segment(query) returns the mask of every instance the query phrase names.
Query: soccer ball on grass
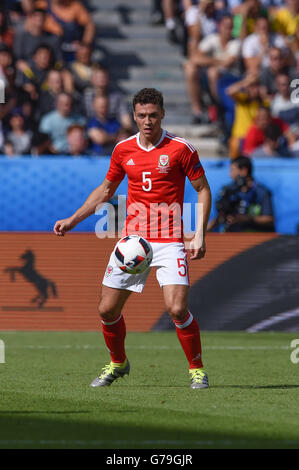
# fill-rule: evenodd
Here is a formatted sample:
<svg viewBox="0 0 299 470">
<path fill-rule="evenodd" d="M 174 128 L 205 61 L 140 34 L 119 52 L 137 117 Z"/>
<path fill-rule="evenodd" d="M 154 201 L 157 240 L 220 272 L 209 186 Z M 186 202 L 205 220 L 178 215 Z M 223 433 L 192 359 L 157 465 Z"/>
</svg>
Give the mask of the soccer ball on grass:
<svg viewBox="0 0 299 470">
<path fill-rule="evenodd" d="M 145 239 L 137 235 L 128 235 L 119 240 L 115 248 L 114 253 L 115 261 L 118 267 L 123 271 L 130 274 L 139 274 L 145 271 L 149 266 L 152 260 L 153 256 L 152 248 L 149 242 Z"/>
</svg>

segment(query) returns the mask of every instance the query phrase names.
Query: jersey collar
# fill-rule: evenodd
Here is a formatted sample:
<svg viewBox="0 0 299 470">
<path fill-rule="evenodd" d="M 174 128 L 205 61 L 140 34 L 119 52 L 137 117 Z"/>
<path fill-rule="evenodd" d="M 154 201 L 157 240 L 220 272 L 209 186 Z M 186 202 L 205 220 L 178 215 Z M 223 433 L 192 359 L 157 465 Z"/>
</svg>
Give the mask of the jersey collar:
<svg viewBox="0 0 299 470">
<path fill-rule="evenodd" d="M 160 140 L 156 143 L 157 144 L 149 148 L 147 148 L 143 147 L 140 142 L 140 132 L 137 133 L 137 145 L 143 150 L 147 152 L 149 152 L 157 147 L 158 147 L 165 137 L 167 131 L 162 129 L 162 134 Z"/>
</svg>

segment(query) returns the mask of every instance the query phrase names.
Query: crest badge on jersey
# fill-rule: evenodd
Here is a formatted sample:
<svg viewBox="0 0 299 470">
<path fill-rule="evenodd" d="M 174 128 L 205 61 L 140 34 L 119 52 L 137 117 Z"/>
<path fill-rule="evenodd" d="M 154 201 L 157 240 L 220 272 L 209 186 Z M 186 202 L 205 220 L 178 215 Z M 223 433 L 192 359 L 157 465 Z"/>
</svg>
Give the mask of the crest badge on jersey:
<svg viewBox="0 0 299 470">
<path fill-rule="evenodd" d="M 160 173 L 168 173 L 170 170 L 171 169 L 169 165 L 169 156 L 167 155 L 160 155 L 159 157 L 158 166 L 157 170 L 158 169 Z"/>
<path fill-rule="evenodd" d="M 169 165 L 169 156 L 167 155 L 160 155 L 159 158 L 159 164 L 158 162 L 159 167 L 165 167 Z"/>
</svg>

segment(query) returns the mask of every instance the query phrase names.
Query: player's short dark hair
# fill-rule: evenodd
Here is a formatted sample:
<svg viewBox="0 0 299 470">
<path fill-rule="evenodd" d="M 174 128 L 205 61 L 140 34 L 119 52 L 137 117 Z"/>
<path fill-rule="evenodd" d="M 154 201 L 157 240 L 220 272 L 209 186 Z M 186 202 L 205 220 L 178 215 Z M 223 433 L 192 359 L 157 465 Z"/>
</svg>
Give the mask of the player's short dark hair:
<svg viewBox="0 0 299 470">
<path fill-rule="evenodd" d="M 162 110 L 164 106 L 164 102 L 162 93 L 154 88 L 143 88 L 134 96 L 133 101 L 133 108 L 135 111 L 136 104 L 154 104 L 159 105 Z"/>
<path fill-rule="evenodd" d="M 243 156 L 240 156 L 231 161 L 231 164 L 235 164 L 240 169 L 246 168 L 248 176 L 251 177 L 252 175 L 252 163 L 249 157 L 245 156 L 241 155 Z"/>
</svg>

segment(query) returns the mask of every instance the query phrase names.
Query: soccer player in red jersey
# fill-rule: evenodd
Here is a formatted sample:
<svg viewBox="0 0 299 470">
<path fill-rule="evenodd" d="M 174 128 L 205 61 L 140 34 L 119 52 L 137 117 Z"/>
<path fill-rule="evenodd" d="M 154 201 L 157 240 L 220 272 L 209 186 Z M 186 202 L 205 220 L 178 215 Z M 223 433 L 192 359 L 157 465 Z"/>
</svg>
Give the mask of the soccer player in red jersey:
<svg viewBox="0 0 299 470">
<path fill-rule="evenodd" d="M 198 194 L 198 202 L 203 209 L 202 218 L 202 226 L 199 225 L 190 244 L 190 260 L 202 259 L 206 253 L 205 237 L 211 206 L 211 196 L 210 189 L 197 153 L 193 146 L 183 139 L 170 134 L 161 127 L 164 116 L 163 97 L 159 91 L 151 88 L 145 88 L 136 94 L 133 101 L 134 116 L 139 132 L 116 145 L 111 158 L 110 168 L 102 184 L 92 192 L 85 202 L 71 217 L 56 222 L 53 233 L 62 236 L 94 212 L 98 206 L 110 200 L 123 178 L 128 175 L 128 184 L 127 217 L 123 234 L 138 233 L 151 243 L 153 250 L 153 259 L 151 265 L 156 267 L 157 280 L 162 288 L 166 307 L 176 327 L 177 335 L 188 362 L 192 389 L 208 388 L 208 377 L 203 367 L 200 334 L 199 328 L 196 320 L 188 309 L 187 299 L 189 286 L 187 253 L 184 246 L 181 217 L 183 205 L 185 178 L 188 177 Z M 121 312 L 126 301 L 132 292 L 142 292 L 149 270 L 141 274 L 131 275 L 123 272 L 116 264 L 112 253 L 104 276 L 99 308 L 105 342 L 111 357 L 111 361 L 91 384 L 92 387 L 107 386 L 119 377 L 129 373 L 130 365 L 125 352 L 126 325 Z M 136 212 L 140 214 L 136 226 Z M 168 208 L 168 217 L 165 217 L 165 208 Z"/>
</svg>

